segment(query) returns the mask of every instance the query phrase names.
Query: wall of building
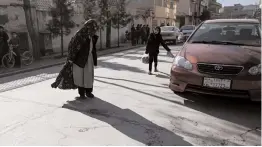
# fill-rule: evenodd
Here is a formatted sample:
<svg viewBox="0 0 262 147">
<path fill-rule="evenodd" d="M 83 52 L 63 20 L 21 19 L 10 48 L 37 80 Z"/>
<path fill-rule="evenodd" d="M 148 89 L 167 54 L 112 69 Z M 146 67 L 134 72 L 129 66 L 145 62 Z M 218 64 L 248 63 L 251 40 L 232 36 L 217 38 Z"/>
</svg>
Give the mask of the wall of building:
<svg viewBox="0 0 262 147">
<path fill-rule="evenodd" d="M 235 6 L 227 6 L 222 8 L 221 15 L 222 18 L 252 18 L 254 14 L 259 7 L 258 5 L 249 5 L 245 6 L 238 4 L 233 5 Z"/>
<path fill-rule="evenodd" d="M 66 49 L 68 45 L 68 44 L 77 31 L 83 26 L 83 24 L 85 21 L 83 17 L 83 11 L 79 10 L 84 7 L 80 7 L 80 8 L 76 14 L 72 17 L 72 19 L 75 23 L 79 25 L 80 26 L 72 29 L 70 34 L 66 36 L 64 36 L 64 45 Z M 105 28 L 102 30 L 97 32 L 97 34 L 99 37 L 99 39 L 97 43 L 97 48 L 100 49 L 102 44 L 102 48 L 106 48 L 106 28 Z M 127 4 L 126 11 L 129 13 L 133 15 L 136 15 L 137 13 L 137 3 L 142 4 L 142 1 L 136 0 L 135 0 Z M 111 45 L 113 46 L 117 46 L 118 40 L 118 29 L 112 27 L 111 30 Z M 125 32 L 131 30 L 131 28 L 132 22 L 125 27 L 124 28 L 120 28 L 119 33 L 120 39 L 120 43 L 124 41 L 123 40 L 125 36 Z M 61 45 L 60 37 L 55 37 L 57 38 L 53 38 L 53 48 L 55 52 L 60 52 L 60 43 Z M 141 24 L 147 24 L 149 23 L 149 19 L 145 21 L 141 18 L 139 18 L 133 21 L 134 25 Z"/>
<path fill-rule="evenodd" d="M 176 25 L 176 21 L 177 9 L 176 1 L 173 1 L 173 3 L 169 0 L 166 1 L 162 0 L 156 0 L 155 7 L 155 16 L 154 21 L 158 26 L 164 23 L 164 25 L 168 25 L 166 24 L 172 25 Z M 172 4 L 172 6 L 170 5 Z"/>
</svg>

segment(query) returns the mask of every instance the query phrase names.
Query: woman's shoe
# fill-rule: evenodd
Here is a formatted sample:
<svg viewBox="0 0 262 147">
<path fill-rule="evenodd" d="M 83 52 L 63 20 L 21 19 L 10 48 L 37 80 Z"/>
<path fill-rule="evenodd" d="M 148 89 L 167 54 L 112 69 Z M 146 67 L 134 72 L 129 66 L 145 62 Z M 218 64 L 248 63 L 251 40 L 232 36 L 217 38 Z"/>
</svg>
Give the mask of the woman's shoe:
<svg viewBox="0 0 262 147">
<path fill-rule="evenodd" d="M 85 95 L 89 98 L 94 98 L 95 97 L 92 93 L 88 93 Z"/>
<path fill-rule="evenodd" d="M 155 68 L 154 72 L 159 72 L 157 68 Z"/>
<path fill-rule="evenodd" d="M 77 97 L 77 99 L 85 99 L 87 98 L 83 95 L 79 95 L 81 96 Z"/>
<path fill-rule="evenodd" d="M 150 71 L 147 73 L 150 75 L 152 75 L 152 72 Z"/>
</svg>

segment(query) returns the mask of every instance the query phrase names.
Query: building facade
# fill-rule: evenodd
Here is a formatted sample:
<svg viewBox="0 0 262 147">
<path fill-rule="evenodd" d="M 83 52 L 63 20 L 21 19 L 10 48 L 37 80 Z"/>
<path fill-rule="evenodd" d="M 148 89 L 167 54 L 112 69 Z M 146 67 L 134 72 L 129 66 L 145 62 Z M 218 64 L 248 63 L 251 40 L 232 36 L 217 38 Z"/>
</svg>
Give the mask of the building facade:
<svg viewBox="0 0 262 147">
<path fill-rule="evenodd" d="M 209 0 L 208 9 L 210 11 L 211 15 L 211 19 L 214 19 L 219 18 L 220 15 L 219 14 L 221 7 L 222 9 L 222 4 L 218 3 L 217 0 Z"/>
<path fill-rule="evenodd" d="M 155 0 L 155 17 L 153 21 L 154 26 L 168 25 L 172 25 L 172 26 L 176 25 L 176 16 L 177 8 L 176 1 L 174 0 Z"/>
<path fill-rule="evenodd" d="M 221 18 L 253 18 L 253 17 L 255 13 L 259 8 L 259 5 L 248 5 L 244 6 L 240 4 L 236 4 L 233 6 L 227 6 L 222 8 L 220 12 Z"/>
<path fill-rule="evenodd" d="M 131 14 L 134 15 L 138 15 L 146 13 L 146 11 L 148 11 L 150 15 L 149 16 L 146 20 L 139 18 L 139 17 L 133 21 L 135 25 L 138 24 L 148 24 L 152 28 L 157 26 L 166 25 L 175 25 L 176 23 L 176 15 L 177 9 L 176 4 L 177 0 L 130 0 L 130 2 L 127 6 L 127 9 L 130 10 Z"/>
<path fill-rule="evenodd" d="M 197 17 L 203 12 L 204 8 L 209 6 L 209 0 L 179 0 L 177 3 L 177 10 L 176 17 L 178 21 L 177 26 L 180 27 L 184 25 L 196 25 L 201 22 L 199 20 Z"/>
<path fill-rule="evenodd" d="M 1 0 L 0 3 L 0 25 L 4 27 L 9 35 L 10 36 L 12 32 L 17 32 L 20 38 L 20 45 L 21 49 L 28 50 L 32 50 L 31 41 L 27 28 L 24 9 L 23 8 L 23 1 L 21 0 Z M 51 34 L 47 31 L 45 30 L 48 19 L 50 19 L 48 12 L 50 1 L 51 0 L 31 0 L 31 7 L 30 7 L 35 29 L 39 32 L 40 38 L 40 40 L 41 52 L 44 56 L 46 51 L 51 51 L 52 53 L 52 41 Z"/>
</svg>

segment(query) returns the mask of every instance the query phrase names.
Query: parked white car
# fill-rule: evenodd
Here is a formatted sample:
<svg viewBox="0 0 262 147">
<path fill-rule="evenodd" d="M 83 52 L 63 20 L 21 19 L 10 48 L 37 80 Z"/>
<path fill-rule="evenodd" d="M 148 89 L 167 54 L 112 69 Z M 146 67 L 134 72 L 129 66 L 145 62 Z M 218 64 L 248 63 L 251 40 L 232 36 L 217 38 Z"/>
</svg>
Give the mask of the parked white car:
<svg viewBox="0 0 262 147">
<path fill-rule="evenodd" d="M 164 41 L 167 42 L 171 41 L 172 42 L 175 44 L 177 44 L 178 40 L 178 36 L 180 35 L 179 28 L 178 28 L 175 26 L 164 26 L 162 27 L 161 28 L 161 34 Z"/>
<path fill-rule="evenodd" d="M 191 25 L 184 25 L 186 26 L 182 26 L 180 29 L 180 32 L 183 34 L 180 35 L 178 40 L 182 42 L 185 42 L 188 38 L 194 31 L 196 27 L 197 26 Z"/>
</svg>

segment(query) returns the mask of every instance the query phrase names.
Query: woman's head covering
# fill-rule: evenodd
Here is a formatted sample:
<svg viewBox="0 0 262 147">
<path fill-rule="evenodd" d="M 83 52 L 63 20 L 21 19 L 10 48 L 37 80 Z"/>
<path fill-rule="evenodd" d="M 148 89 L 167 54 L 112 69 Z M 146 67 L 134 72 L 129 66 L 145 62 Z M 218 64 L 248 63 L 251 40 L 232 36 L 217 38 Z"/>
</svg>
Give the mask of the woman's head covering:
<svg viewBox="0 0 262 147">
<path fill-rule="evenodd" d="M 86 21 L 83 27 L 76 33 L 74 37 L 72 37 L 71 41 L 69 43 L 68 48 L 69 52 L 73 52 L 76 51 L 80 44 L 81 45 L 83 43 L 87 42 L 86 41 L 89 37 L 90 36 L 90 32 L 95 32 L 98 28 L 98 26 L 95 20 L 91 19 L 87 21 Z"/>
<path fill-rule="evenodd" d="M 88 20 L 84 23 L 84 27 L 85 27 L 97 30 L 98 29 L 98 25 L 96 21 L 94 19 L 90 19 Z"/>
<path fill-rule="evenodd" d="M 98 29 L 98 25 L 96 21 L 92 19 L 90 19 L 85 22 L 83 27 L 78 31 L 76 35 L 79 36 L 77 35 L 81 35 L 82 37 L 90 35 L 90 31 L 97 31 Z"/>
<path fill-rule="evenodd" d="M 158 29 L 159 31 L 158 35 L 159 34 L 161 34 L 161 29 L 158 25 L 155 29 Z"/>
</svg>

